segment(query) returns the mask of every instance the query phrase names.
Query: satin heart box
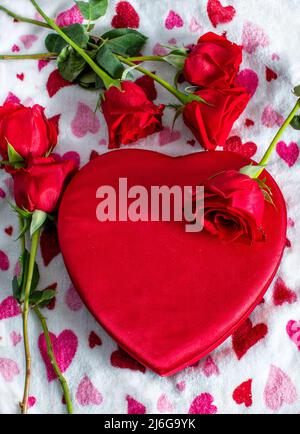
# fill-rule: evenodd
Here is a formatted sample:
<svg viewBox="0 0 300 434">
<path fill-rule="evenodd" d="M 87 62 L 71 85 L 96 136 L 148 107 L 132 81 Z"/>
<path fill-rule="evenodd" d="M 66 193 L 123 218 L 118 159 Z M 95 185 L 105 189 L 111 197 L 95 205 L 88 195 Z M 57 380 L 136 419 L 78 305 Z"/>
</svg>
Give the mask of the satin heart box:
<svg viewBox="0 0 300 434">
<path fill-rule="evenodd" d="M 284 199 L 274 179 L 265 170 L 264 177 L 273 194 L 274 206 L 266 202 L 263 225 L 267 240 L 249 245 L 240 241 L 225 243 L 205 231 L 188 234 L 178 222 L 149 222 L 115 221 L 99 222 L 96 217 L 96 210 L 100 200 L 96 198 L 96 190 L 104 184 L 118 188 L 119 178 L 127 178 L 128 186 L 141 185 L 146 187 L 166 185 L 192 186 L 201 185 L 201 181 L 223 170 L 240 168 L 251 162 L 246 157 L 230 152 L 201 152 L 179 157 L 171 157 L 147 150 L 127 149 L 109 152 L 88 163 L 73 179 L 63 197 L 59 213 L 59 239 L 65 263 L 74 285 L 88 308 L 95 318 L 125 351 L 141 363 L 160 375 L 170 375 L 194 363 L 220 345 L 250 314 L 263 297 L 278 268 L 286 242 L 286 209 Z"/>
</svg>

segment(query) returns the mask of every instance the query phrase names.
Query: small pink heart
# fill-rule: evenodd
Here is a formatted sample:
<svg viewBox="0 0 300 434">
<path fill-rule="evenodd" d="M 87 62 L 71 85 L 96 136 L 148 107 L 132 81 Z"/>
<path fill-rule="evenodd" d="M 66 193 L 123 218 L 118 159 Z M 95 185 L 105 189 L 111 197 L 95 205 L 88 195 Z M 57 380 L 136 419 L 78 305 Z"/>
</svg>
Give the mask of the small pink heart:
<svg viewBox="0 0 300 434">
<path fill-rule="evenodd" d="M 74 332 L 70 330 L 64 330 L 60 335 L 56 337 L 56 335 L 50 332 L 50 336 L 55 356 L 59 367 L 62 372 L 66 371 L 71 363 L 76 353 L 78 345 L 78 339 Z M 47 353 L 47 350 L 45 338 L 43 334 L 41 334 L 38 340 L 38 344 L 40 352 L 46 366 L 48 379 L 49 382 L 57 378 L 56 374 L 54 371 Z"/>
<path fill-rule="evenodd" d="M 200 32 L 202 29 L 202 25 L 198 23 L 198 22 L 195 17 L 192 17 L 189 27 L 190 32 L 195 33 Z"/>
<path fill-rule="evenodd" d="M 77 169 L 79 169 L 80 165 L 80 155 L 75 151 L 69 151 L 62 155 L 55 153 L 51 154 L 59 161 L 64 161 L 73 160 L 75 164 Z"/>
<path fill-rule="evenodd" d="M 3 199 L 6 197 L 6 193 L 5 192 L 1 187 L 0 190 L 0 198 Z"/>
<path fill-rule="evenodd" d="M 262 114 L 262 118 L 261 118 L 263 125 L 269 128 L 272 128 L 276 126 L 281 126 L 284 121 L 284 119 L 282 115 L 275 111 L 273 107 L 271 105 L 267 105 L 264 110 Z"/>
<path fill-rule="evenodd" d="M 67 26 L 78 23 L 81 24 L 83 23 L 83 18 L 79 8 L 76 4 L 74 6 L 67 10 L 60 13 L 57 17 L 55 21 L 58 26 L 62 27 Z"/>
<path fill-rule="evenodd" d="M 271 365 L 268 380 L 264 392 L 264 398 L 266 406 L 272 410 L 276 411 L 280 409 L 284 403 L 291 404 L 295 402 L 297 398 L 297 394 L 296 389 L 289 376 L 285 373 L 279 368 Z"/>
<path fill-rule="evenodd" d="M 10 359 L 4 358 L 0 358 L 0 373 L 3 378 L 6 382 L 11 382 L 15 379 L 13 378 L 18 375 L 20 371 L 16 362 Z"/>
<path fill-rule="evenodd" d="M 172 10 L 171 10 L 168 15 L 165 21 L 165 26 L 168 30 L 172 30 L 175 27 L 181 28 L 184 24 L 183 20 L 182 19 L 177 13 Z"/>
<path fill-rule="evenodd" d="M 73 286 L 72 284 L 67 291 L 65 297 L 65 301 L 70 310 L 75 312 L 76 311 L 80 310 L 83 306 L 83 304 L 78 294 L 78 293 Z"/>
<path fill-rule="evenodd" d="M 0 270 L 5 271 L 7 271 L 9 268 L 9 261 L 8 257 L 4 251 L 0 250 Z"/>
<path fill-rule="evenodd" d="M 173 405 L 168 398 L 166 394 L 162 394 L 159 398 L 157 402 L 157 410 L 161 413 L 171 413 L 173 409 Z"/>
<path fill-rule="evenodd" d="M 296 162 L 299 156 L 299 148 L 296 142 L 291 142 L 288 146 L 284 141 L 280 141 L 277 145 L 276 147 L 276 151 L 280 157 L 281 158 L 287 163 L 289 167 L 292 167 Z"/>
<path fill-rule="evenodd" d="M 273 61 L 279 61 L 280 60 L 280 56 L 276 53 L 273 53 L 271 58 L 272 58 Z"/>
<path fill-rule="evenodd" d="M 22 339 L 21 334 L 16 332 L 17 331 L 12 331 L 10 334 L 10 336 L 13 346 L 15 346 L 19 343 L 20 343 Z"/>
<path fill-rule="evenodd" d="M 36 42 L 38 39 L 39 38 L 35 35 L 30 34 L 28 35 L 24 35 L 20 36 L 20 40 L 23 44 L 26 49 L 27 49 L 31 48 L 35 41 Z"/>
<path fill-rule="evenodd" d="M 268 37 L 261 27 L 257 26 L 256 25 L 248 21 L 244 24 L 242 36 L 242 41 L 243 49 L 249 53 L 251 54 L 255 52 L 258 47 L 265 47 L 269 45 L 269 39 Z"/>
<path fill-rule="evenodd" d="M 185 381 L 180 381 L 180 382 L 176 384 L 176 388 L 178 391 L 183 392 L 185 390 L 186 386 Z"/>
<path fill-rule="evenodd" d="M 103 398 L 99 391 L 97 389 L 93 384 L 87 375 L 85 375 L 80 382 L 76 393 L 76 398 L 78 402 L 81 406 L 95 405 L 99 405 L 103 402 Z"/>
<path fill-rule="evenodd" d="M 156 43 L 154 47 L 153 48 L 153 55 L 159 56 L 163 56 L 167 54 L 168 53 L 167 49 L 163 47 L 160 43 Z"/>
<path fill-rule="evenodd" d="M 14 52 L 19 52 L 20 51 L 20 47 L 18 45 L 14 44 L 12 47 L 11 51 Z"/>
<path fill-rule="evenodd" d="M 39 72 L 47 66 L 50 62 L 51 61 L 47 60 L 41 59 L 43 60 L 39 60 L 38 63 L 38 68 Z"/>
<path fill-rule="evenodd" d="M 248 92 L 251 96 L 252 97 L 255 93 L 257 89 L 259 82 L 259 80 L 258 76 L 255 71 L 254 71 L 250 69 L 245 69 L 241 71 L 240 71 L 236 78 L 236 80 L 235 84 L 238 86 L 245 87 Z"/>
<path fill-rule="evenodd" d="M 297 347 L 300 352 L 300 321 L 297 322 L 293 320 L 291 320 L 287 323 L 286 330 L 288 335 L 292 341 Z"/>
<path fill-rule="evenodd" d="M 131 396 L 127 395 L 126 398 L 128 404 L 128 408 L 127 413 L 130 414 L 145 414 L 146 412 L 146 407 L 141 403 L 137 401 L 133 398 Z"/>
<path fill-rule="evenodd" d="M 219 369 L 218 367 L 211 356 L 209 356 L 201 363 L 200 364 L 202 371 L 206 377 L 209 377 L 213 375 L 219 375 Z"/>
<path fill-rule="evenodd" d="M 29 396 L 28 399 L 28 408 L 32 408 L 35 404 L 36 402 L 36 398 L 33 396 Z"/>
<path fill-rule="evenodd" d="M 9 92 L 5 100 L 5 104 L 7 102 L 18 103 L 16 104 L 20 103 L 20 99 L 14 94 L 11 92 Z"/>
<path fill-rule="evenodd" d="M 217 407 L 213 405 L 212 406 L 213 398 L 209 393 L 202 393 L 194 399 L 191 405 L 188 413 L 191 414 L 215 414 L 217 411 Z"/>
<path fill-rule="evenodd" d="M 24 81 L 25 76 L 24 73 L 19 73 L 21 74 L 16 74 L 16 76 L 20 81 Z"/>
<path fill-rule="evenodd" d="M 168 127 L 165 127 L 159 134 L 159 145 L 162 146 L 163 146 L 176 141 L 180 139 L 181 135 L 180 131 L 172 130 Z"/>
<path fill-rule="evenodd" d="M 79 101 L 76 115 L 71 124 L 71 128 L 73 133 L 76 137 L 81 138 L 90 132 L 90 133 L 95 134 L 100 130 L 100 122 L 95 112 L 87 105 Z"/>
</svg>

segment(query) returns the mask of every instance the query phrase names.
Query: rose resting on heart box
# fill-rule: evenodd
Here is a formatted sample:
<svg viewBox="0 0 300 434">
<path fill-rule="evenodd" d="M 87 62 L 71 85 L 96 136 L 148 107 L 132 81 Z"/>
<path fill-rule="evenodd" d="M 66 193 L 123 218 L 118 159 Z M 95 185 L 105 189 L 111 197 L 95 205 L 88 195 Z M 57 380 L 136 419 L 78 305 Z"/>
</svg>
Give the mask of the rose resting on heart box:
<svg viewBox="0 0 300 434">
<path fill-rule="evenodd" d="M 160 375 L 170 375 L 194 363 L 220 345 L 249 315 L 262 298 L 277 271 L 286 242 L 286 209 L 284 200 L 279 188 L 271 176 L 265 171 L 263 176 L 272 192 L 273 205 L 266 201 L 263 218 L 264 242 L 246 243 L 240 240 L 225 243 L 205 230 L 195 233 L 185 232 L 182 222 L 169 221 L 113 221 L 99 222 L 96 217 L 96 211 L 99 201 L 96 197 L 96 191 L 102 184 L 118 188 L 119 178 L 127 178 L 128 186 L 143 185 L 148 189 L 152 186 L 174 186 L 201 185 L 202 181 L 222 171 L 232 169 L 238 170 L 251 162 L 246 157 L 230 152 L 202 152 L 180 157 L 171 157 L 151 151 L 127 149 L 107 153 L 88 163 L 73 179 L 63 197 L 59 214 L 59 237 L 64 260 L 71 278 L 82 299 L 96 319 L 124 350 L 141 363 Z"/>
</svg>

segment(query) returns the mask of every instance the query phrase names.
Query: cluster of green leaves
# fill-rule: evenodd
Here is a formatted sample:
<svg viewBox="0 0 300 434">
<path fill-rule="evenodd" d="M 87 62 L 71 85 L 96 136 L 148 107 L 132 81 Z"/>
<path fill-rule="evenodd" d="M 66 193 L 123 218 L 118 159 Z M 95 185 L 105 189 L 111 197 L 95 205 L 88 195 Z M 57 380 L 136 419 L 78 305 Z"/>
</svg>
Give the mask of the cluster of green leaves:
<svg viewBox="0 0 300 434">
<path fill-rule="evenodd" d="M 290 125 L 293 126 L 291 127 L 297 130 L 300 130 L 300 115 L 295 115 Z M 294 95 L 300 98 L 300 85 L 299 85 L 294 88 Z"/>
<path fill-rule="evenodd" d="M 143 47 L 147 39 L 142 33 L 132 29 L 113 29 L 103 34 L 99 37 L 90 35 L 91 25 L 74 24 L 62 28 L 63 32 L 88 54 L 91 59 L 100 67 L 114 79 L 121 79 L 124 72 L 125 68 L 119 59 L 118 55 L 126 57 L 131 56 L 137 56 Z M 68 81 L 77 83 L 85 88 L 96 89 L 104 88 L 101 80 L 87 63 L 60 35 L 54 33 L 47 36 L 45 42 L 46 47 L 49 52 L 57 54 L 57 62 L 60 73 L 63 78 Z M 89 2 L 76 1 L 85 19 L 94 20 L 105 13 L 108 1 L 100 2 L 90 0 Z"/>
<path fill-rule="evenodd" d="M 56 295 L 56 290 L 48 288 L 42 291 L 38 291 L 37 288 L 40 279 L 40 275 L 38 265 L 35 261 L 32 280 L 30 291 L 29 304 L 32 306 L 36 306 L 38 305 L 42 307 L 46 306 Z M 28 272 L 30 256 L 29 252 L 25 249 L 23 253 L 19 258 L 19 265 L 20 271 L 19 275 L 14 277 L 12 283 L 12 289 L 14 298 L 20 303 L 24 303 L 25 292 L 25 288 Z"/>
</svg>

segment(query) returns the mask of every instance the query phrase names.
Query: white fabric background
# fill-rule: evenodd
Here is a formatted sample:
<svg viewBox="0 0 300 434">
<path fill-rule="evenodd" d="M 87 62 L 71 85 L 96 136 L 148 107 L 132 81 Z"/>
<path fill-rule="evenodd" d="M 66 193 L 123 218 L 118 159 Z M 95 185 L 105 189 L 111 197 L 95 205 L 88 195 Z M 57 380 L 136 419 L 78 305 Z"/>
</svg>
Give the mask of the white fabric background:
<svg viewBox="0 0 300 434">
<path fill-rule="evenodd" d="M 110 356 L 118 347 L 93 319 L 85 307 L 73 312 L 65 302 L 66 293 L 71 284 L 63 263 L 60 254 L 45 268 L 41 262 L 41 288 L 58 281 L 58 296 L 55 310 L 46 312 L 51 331 L 57 335 L 67 328 L 74 331 L 79 341 L 77 352 L 66 374 L 74 399 L 75 412 L 88 413 L 124 413 L 128 412 L 126 396 L 130 396 L 144 405 L 148 414 L 168 410 L 177 413 L 187 413 L 194 398 L 202 393 L 211 394 L 219 413 L 272 413 L 263 396 L 271 365 L 278 367 L 289 376 L 297 391 L 298 397 L 289 404 L 283 402 L 277 413 L 298 413 L 300 409 L 300 352 L 285 332 L 288 320 L 300 321 L 299 302 L 277 306 L 272 303 L 272 285 L 265 298 L 266 302 L 257 307 L 251 318 L 254 325 L 262 322 L 268 325 L 268 335 L 251 348 L 241 360 L 237 360 L 230 338 L 211 355 L 218 366 L 219 375 L 205 376 L 200 366 L 188 369 L 170 378 L 161 378 L 147 370 L 146 373 L 111 367 Z M 175 38 L 179 44 L 194 43 L 200 34 L 213 29 L 220 34 L 226 30 L 229 39 L 241 44 L 243 27 L 246 21 L 262 27 L 270 42 L 268 46 L 258 48 L 253 54 L 245 53 L 242 68 L 252 68 L 259 75 L 259 86 L 251 102 L 232 133 L 240 135 L 244 142 L 253 141 L 259 146 L 255 159 L 260 158 L 277 129 L 262 126 L 261 119 L 264 108 L 269 104 L 284 117 L 295 103 L 291 90 L 293 86 L 300 83 L 300 56 L 299 51 L 300 29 L 299 0 L 223 0 L 224 5 L 232 4 L 236 10 L 236 15 L 232 22 L 218 26 L 215 30 L 207 16 L 205 0 L 130 0 L 140 17 L 140 30 L 150 37 L 144 52 L 151 54 L 156 42 L 166 43 L 171 38 Z M 100 139 L 107 139 L 106 125 L 99 113 L 101 127 L 97 134 L 90 133 L 81 138 L 74 137 L 70 125 L 76 114 L 79 101 L 94 109 L 98 95 L 73 86 L 64 88 L 51 99 L 46 90 L 47 79 L 55 64 L 49 64 L 39 73 L 36 61 L 6 62 L 0 61 L 0 104 L 11 91 L 24 103 L 35 102 L 47 107 L 47 116 L 61 114 L 58 152 L 62 154 L 73 149 L 81 155 L 81 166 L 87 162 L 91 151 L 105 152 L 106 148 L 98 144 Z M 299 159 L 291 169 L 275 152 L 269 169 L 282 189 L 288 205 L 288 215 L 296 223 L 287 234 L 293 246 L 286 251 L 278 274 L 300 298 L 300 250 Z M 0 320 L 0 358 L 12 359 L 19 366 L 19 373 L 9 383 L 0 375 L 0 413 L 18 413 L 18 401 L 22 394 L 24 366 L 22 342 L 13 347 L 10 337 L 12 331 L 21 332 L 21 316 Z M 30 413 L 64 413 L 59 385 L 54 381 L 48 384 L 45 368 L 37 346 L 40 329 L 35 318 L 30 316 L 30 338 L 33 358 L 31 395 L 37 399 Z M 16 43 L 23 53 L 44 51 L 43 41 L 47 30 L 26 24 L 15 23 L 0 11 L 0 53 L 11 53 L 11 47 Z M 10 262 L 9 271 L 0 271 L 0 302 L 11 294 L 10 284 L 20 247 L 3 230 L 12 224 L 16 235 L 18 222 L 4 200 L 0 200 L 0 249 L 8 254 Z M 179 121 L 175 128 L 183 133 L 181 140 L 160 147 L 155 136 L 136 146 L 149 148 L 176 155 L 198 151 L 200 147 L 193 148 L 185 142 L 192 138 L 190 132 Z M 78 385 L 86 373 L 104 399 L 100 405 L 80 405 L 75 397 Z M 253 404 L 248 409 L 232 400 L 232 392 L 241 382 L 253 378 L 252 390 Z M 40 4 L 52 17 L 73 5 L 70 0 L 40 0 Z M 1 0 L 1 4 L 13 9 L 26 16 L 34 17 L 34 11 L 28 0 Z M 184 24 L 181 28 L 165 29 L 164 22 L 171 9 L 182 17 Z M 117 2 L 113 0 L 106 17 L 97 23 L 95 33 L 108 29 Z M 38 39 L 29 50 L 19 41 L 20 35 L 37 34 Z M 103 344 L 92 349 L 88 348 L 88 335 L 93 330 L 101 337 Z M 158 71 L 167 78 L 171 79 L 169 66 L 153 64 L 148 67 Z M 278 73 L 278 79 L 268 83 L 265 78 L 266 64 Z M 299 141 L 299 134 L 290 128 L 283 138 L 287 143 Z M 193 17 L 202 26 L 199 32 L 190 32 L 190 23 Z M 7 192 L 6 174 L 0 171 L 0 187 Z M 173 99 L 157 87 L 160 101 L 167 102 Z M 254 119 L 255 127 L 244 128 L 245 117 Z M 185 390 L 180 392 L 175 384 L 185 381 Z M 24 82 L 17 79 L 15 75 L 24 72 Z M 157 405 L 159 399 L 167 401 L 170 405 Z M 165 124 L 170 125 L 171 113 L 165 117 Z M 279 56 L 280 60 L 271 60 L 274 52 Z"/>
</svg>

